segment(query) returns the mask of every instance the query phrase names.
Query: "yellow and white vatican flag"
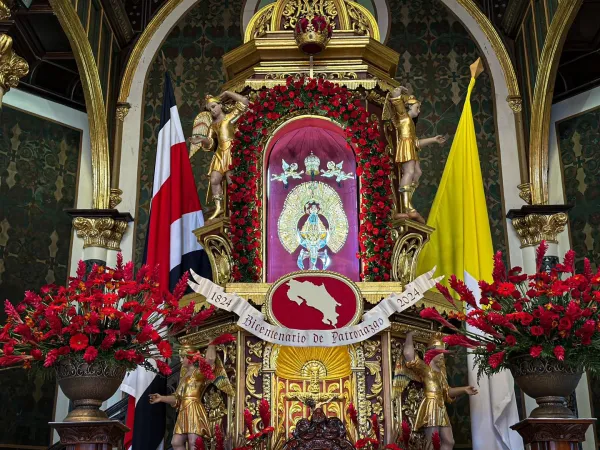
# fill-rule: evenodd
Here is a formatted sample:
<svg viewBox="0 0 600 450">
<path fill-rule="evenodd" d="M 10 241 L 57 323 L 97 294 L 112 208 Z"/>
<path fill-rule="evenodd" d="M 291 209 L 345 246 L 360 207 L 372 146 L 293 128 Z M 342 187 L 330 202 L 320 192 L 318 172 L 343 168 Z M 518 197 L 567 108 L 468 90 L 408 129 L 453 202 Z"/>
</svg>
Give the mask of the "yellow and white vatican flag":
<svg viewBox="0 0 600 450">
<path fill-rule="evenodd" d="M 464 280 L 479 301 L 480 293 L 477 280 L 492 281 L 493 261 L 494 254 L 478 151 L 473 115 L 470 100 L 476 77 L 481 73 L 483 67 L 479 59 L 471 68 L 472 75 L 460 120 L 443 174 L 427 223 L 436 229 L 429 243 L 425 246 L 419 259 L 419 274 L 425 269 L 437 264 L 439 275 L 445 275 L 446 280 L 453 274 L 464 274 Z M 469 397 L 473 448 L 491 450 L 523 450 L 522 438 L 509 427 L 519 421 L 512 375 L 507 370 L 491 377 L 483 377 L 477 383 L 477 372 L 473 365 L 473 359 L 469 354 L 469 385 L 479 385 L 479 395 Z"/>
</svg>

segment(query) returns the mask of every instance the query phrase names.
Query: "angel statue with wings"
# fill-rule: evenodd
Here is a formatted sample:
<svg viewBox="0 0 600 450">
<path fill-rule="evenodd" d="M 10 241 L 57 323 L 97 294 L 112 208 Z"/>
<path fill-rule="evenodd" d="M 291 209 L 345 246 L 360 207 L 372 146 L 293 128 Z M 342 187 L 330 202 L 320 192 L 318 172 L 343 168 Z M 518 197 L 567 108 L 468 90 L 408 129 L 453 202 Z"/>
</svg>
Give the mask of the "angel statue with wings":
<svg viewBox="0 0 600 450">
<path fill-rule="evenodd" d="M 429 138 L 417 139 L 415 126 L 419 116 L 421 103 L 412 95 L 407 95 L 408 89 L 401 86 L 394 89 L 386 100 L 383 113 L 383 120 L 390 120 L 395 130 L 394 155 L 394 160 L 398 168 L 400 200 L 398 213 L 403 216 L 422 219 L 412 204 L 412 197 L 418 185 L 422 173 L 418 153 L 421 148 L 434 144 L 444 144 L 448 138 L 440 135 Z"/>
<path fill-rule="evenodd" d="M 186 450 L 186 443 L 189 449 L 195 448 L 195 443 L 199 436 L 207 438 L 211 436 L 211 429 L 206 409 L 202 403 L 201 397 L 209 384 L 213 383 L 216 387 L 232 397 L 235 393 L 226 373 L 222 361 L 218 358 L 215 345 L 209 345 L 204 359 L 211 367 L 213 377 L 209 379 L 204 371 L 194 365 L 191 358 L 198 354 L 198 349 L 190 346 L 182 346 L 180 350 L 181 364 L 180 380 L 177 388 L 173 394 L 166 396 L 158 394 L 150 394 L 150 404 L 165 403 L 177 409 L 178 413 L 171 443 L 174 450 Z"/>
<path fill-rule="evenodd" d="M 231 172 L 230 167 L 232 163 L 231 150 L 236 130 L 236 124 L 238 120 L 247 110 L 249 102 L 248 98 L 226 90 L 218 97 L 207 95 L 205 107 L 207 111 L 198 114 L 194 122 L 194 134 L 189 140 L 191 144 L 190 157 L 200 149 L 207 151 L 215 151 L 208 172 L 212 195 L 215 205 L 215 210 L 208 220 L 212 220 L 222 214 L 224 210 L 223 199 L 223 177 L 225 176 L 228 184 L 231 184 Z"/>
<path fill-rule="evenodd" d="M 288 164 L 285 160 L 282 159 L 282 166 L 283 172 L 280 174 L 272 174 L 271 181 L 281 181 L 286 189 L 288 188 L 288 178 L 297 179 L 301 179 L 304 171 L 297 172 L 298 167 L 297 163 Z"/>
<path fill-rule="evenodd" d="M 328 178 L 335 178 L 338 187 L 341 187 L 341 182 L 347 179 L 351 179 L 354 177 L 353 173 L 345 173 L 342 169 L 343 161 L 337 164 L 330 160 L 327 164 L 327 171 L 321 168 L 321 176 Z"/>
<path fill-rule="evenodd" d="M 413 426 L 414 431 L 424 428 L 427 440 L 431 441 L 432 435 L 437 432 L 441 441 L 441 450 L 452 450 L 454 446 L 453 434 L 445 403 L 451 403 L 461 394 L 477 395 L 478 391 L 474 386 L 454 387 L 448 387 L 447 377 L 444 359 L 445 347 L 441 333 L 434 333 L 427 346 L 427 350 L 423 361 L 416 355 L 413 338 L 414 332 L 410 331 L 406 335 L 403 351 L 403 355 L 406 361 L 403 375 L 413 380 L 422 382 L 424 386 L 424 398 L 419 407 Z M 394 384 L 400 374 L 394 373 Z"/>
</svg>

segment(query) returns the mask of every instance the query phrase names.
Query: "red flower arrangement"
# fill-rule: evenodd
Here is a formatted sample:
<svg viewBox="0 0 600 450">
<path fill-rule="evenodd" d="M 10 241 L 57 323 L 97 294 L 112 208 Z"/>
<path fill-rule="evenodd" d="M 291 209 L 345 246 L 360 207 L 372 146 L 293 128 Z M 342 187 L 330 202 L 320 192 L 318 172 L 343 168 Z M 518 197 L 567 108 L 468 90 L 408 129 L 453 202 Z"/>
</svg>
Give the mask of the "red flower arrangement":
<svg viewBox="0 0 600 450">
<path fill-rule="evenodd" d="M 168 339 L 185 328 L 198 326 L 213 313 L 214 308 L 195 313 L 193 302 L 180 309 L 179 302 L 187 286 L 187 274 L 180 280 L 172 294 L 159 289 L 157 269 L 144 265 L 135 276 L 132 263 L 123 264 L 122 255 L 118 254 L 116 268 L 110 268 L 94 265 L 87 274 L 85 262 L 79 261 L 76 276 L 69 279 L 68 288 L 51 285 L 42 287 L 39 293 L 27 291 L 24 299 L 15 307 L 7 300 L 4 308 L 8 317 L 6 324 L 0 330 L 0 367 L 16 367 L 40 369 L 53 369 L 61 359 L 80 358 L 89 364 L 103 359 L 133 370 L 138 364 L 157 372 L 149 360 L 154 360 L 160 373 L 166 376 L 172 371 L 166 361 L 174 353 Z"/>
<path fill-rule="evenodd" d="M 263 265 L 260 242 L 262 237 L 259 209 L 262 205 L 258 182 L 262 169 L 258 164 L 271 131 L 288 115 L 300 111 L 329 117 L 344 128 L 349 146 L 356 154 L 361 195 L 359 240 L 360 250 L 357 256 L 363 261 L 362 278 L 367 281 L 385 281 L 390 279 L 392 242 L 390 233 L 391 201 L 391 190 L 389 179 L 392 164 L 381 141 L 378 121 L 370 119 L 368 113 L 351 91 L 346 88 L 322 79 L 296 79 L 289 77 L 285 84 L 258 91 L 257 100 L 251 104 L 248 112 L 240 118 L 232 152 L 233 182 L 230 186 L 229 207 L 232 212 L 230 234 L 233 246 L 232 256 L 236 263 L 232 273 L 234 280 L 240 282 L 260 281 Z"/>
<path fill-rule="evenodd" d="M 233 450 L 242 450 L 259 449 L 263 450 L 271 448 L 271 438 L 275 428 L 270 424 L 271 416 L 271 411 L 269 402 L 263 398 L 259 403 L 258 408 L 260 420 L 255 421 L 262 423 L 262 428 L 257 429 L 256 433 L 254 424 L 255 420 L 249 409 L 245 409 L 243 418 L 247 433 L 243 438 L 243 440 L 236 443 Z"/>
<path fill-rule="evenodd" d="M 600 371 L 600 359 L 596 356 L 600 345 L 600 312 L 598 306 L 600 299 L 600 268 L 594 275 L 589 260 L 584 258 L 583 273 L 576 273 L 574 265 L 575 255 L 573 251 L 567 252 L 562 263 L 557 265 L 548 272 L 542 270 L 542 263 L 548 245 L 543 241 L 537 250 L 537 272 L 531 275 L 523 274 L 521 268 L 515 267 L 507 271 L 502 260 L 502 255 L 499 251 L 494 258 L 493 283 L 479 282 L 481 294 L 480 305 L 476 302 L 473 294 L 464 283 L 454 276 L 450 277 L 450 286 L 469 307 L 468 313 L 450 313 L 449 318 L 462 322 L 479 331 L 474 333 L 465 327 L 456 327 L 432 308 L 424 309 L 420 316 L 436 320 L 459 334 L 444 337 L 446 344 L 466 347 L 474 356 L 479 376 L 484 373 L 489 375 L 509 368 L 511 358 L 524 355 L 551 360 L 568 361 L 570 366 L 593 372 Z M 454 305 L 454 300 L 447 289 L 438 284 L 439 291 Z"/>
</svg>

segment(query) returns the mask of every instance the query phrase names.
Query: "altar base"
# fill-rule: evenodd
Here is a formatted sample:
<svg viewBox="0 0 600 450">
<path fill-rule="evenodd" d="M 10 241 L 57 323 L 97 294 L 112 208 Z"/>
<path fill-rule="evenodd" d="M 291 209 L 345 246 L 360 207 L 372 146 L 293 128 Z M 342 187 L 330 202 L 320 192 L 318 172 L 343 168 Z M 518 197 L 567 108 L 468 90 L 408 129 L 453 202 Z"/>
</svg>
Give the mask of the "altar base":
<svg viewBox="0 0 600 450">
<path fill-rule="evenodd" d="M 510 427 L 522 436 L 525 445 L 530 445 L 531 450 L 577 450 L 579 447 L 579 443 L 585 441 L 585 434 L 589 426 L 595 423 L 597 419 L 580 419 L 528 418 Z"/>
<path fill-rule="evenodd" d="M 51 422 L 49 425 L 57 431 L 59 435 L 61 444 L 65 445 L 65 450 L 112 450 L 113 448 L 122 449 L 125 434 L 129 429 L 119 421 L 113 420 L 108 420 L 104 421 L 80 422 Z"/>
</svg>

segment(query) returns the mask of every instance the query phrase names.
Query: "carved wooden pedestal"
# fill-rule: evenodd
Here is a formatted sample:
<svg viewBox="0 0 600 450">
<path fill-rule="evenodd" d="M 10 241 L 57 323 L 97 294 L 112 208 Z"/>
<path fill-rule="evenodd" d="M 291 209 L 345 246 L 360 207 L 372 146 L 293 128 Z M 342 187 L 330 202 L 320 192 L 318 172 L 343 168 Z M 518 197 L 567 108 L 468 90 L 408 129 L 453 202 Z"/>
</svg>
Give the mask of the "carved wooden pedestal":
<svg viewBox="0 0 600 450">
<path fill-rule="evenodd" d="M 396 219 L 392 221 L 392 230 L 391 235 L 394 242 L 392 257 L 392 267 L 391 280 L 407 284 L 415 279 L 418 259 L 420 253 L 424 246 L 429 240 L 431 234 L 435 229 L 415 221 L 408 219 Z"/>
<path fill-rule="evenodd" d="M 66 450 L 111 450 L 115 447 L 120 450 L 122 449 L 124 436 L 129 429 L 119 421 L 110 420 L 105 421 L 83 422 L 60 422 L 50 423 L 51 427 L 56 429 L 60 437 L 60 442 L 66 446 Z"/>
<path fill-rule="evenodd" d="M 213 280 L 216 284 L 224 286 L 227 282 L 231 281 L 231 276 L 233 264 L 231 253 L 232 253 L 232 245 L 229 236 L 230 219 L 226 217 L 222 217 L 214 220 L 202 227 L 193 231 L 198 241 L 204 248 L 211 264 Z"/>
<path fill-rule="evenodd" d="M 531 450 L 575 450 L 579 448 L 577 443 L 585 441 L 585 434 L 588 427 L 595 423 L 596 419 L 560 419 L 528 418 L 510 427 L 521 435 L 526 445 L 530 445 Z"/>
</svg>

